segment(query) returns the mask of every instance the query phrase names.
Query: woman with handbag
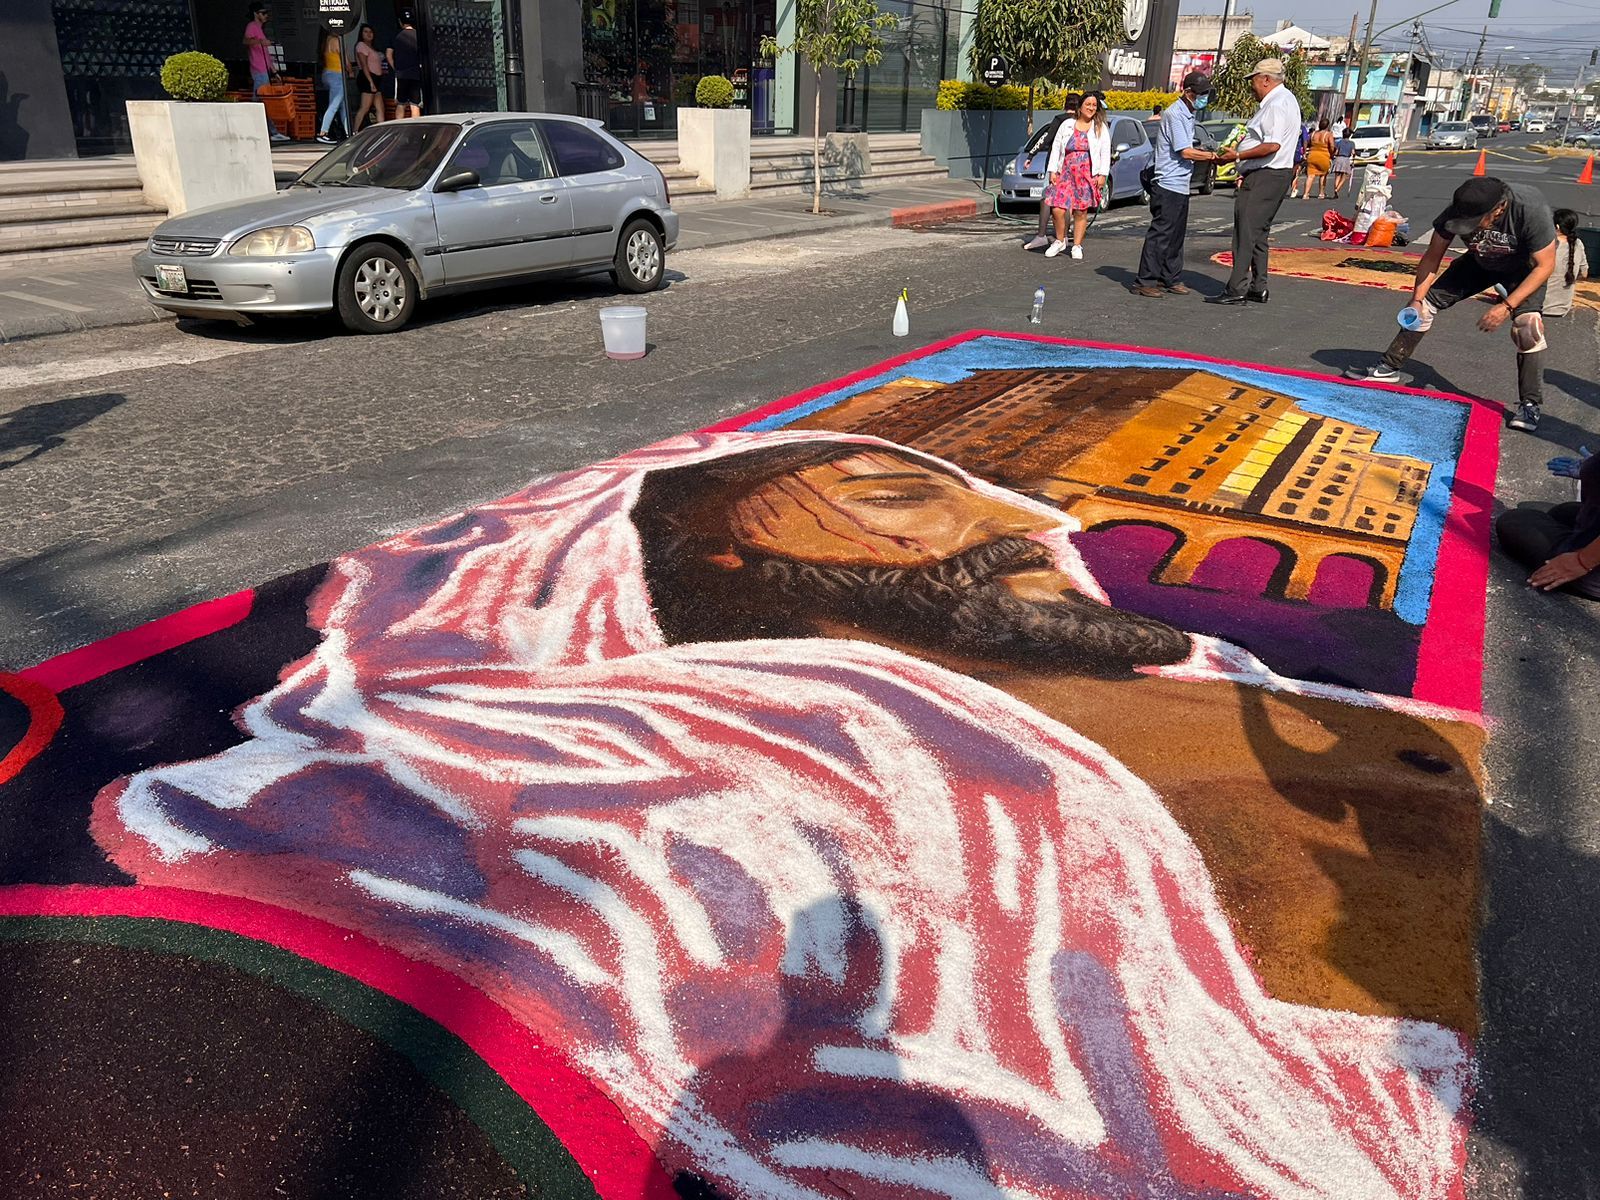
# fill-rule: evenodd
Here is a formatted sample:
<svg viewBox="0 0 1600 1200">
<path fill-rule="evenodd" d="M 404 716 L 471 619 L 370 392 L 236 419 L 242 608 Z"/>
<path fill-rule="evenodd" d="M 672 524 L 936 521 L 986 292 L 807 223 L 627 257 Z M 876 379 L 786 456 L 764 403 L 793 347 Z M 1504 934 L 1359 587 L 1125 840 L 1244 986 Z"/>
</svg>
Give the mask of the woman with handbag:
<svg viewBox="0 0 1600 1200">
<path fill-rule="evenodd" d="M 384 121 L 384 106 L 379 82 L 384 71 L 385 59 L 375 46 L 376 35 L 373 25 L 363 23 L 360 28 L 353 61 L 353 70 L 360 101 L 353 123 L 355 131 L 361 129 L 370 110 L 374 124 Z"/>
<path fill-rule="evenodd" d="M 1073 223 L 1072 259 L 1084 258 L 1082 245 L 1087 229 L 1089 211 L 1100 208 L 1110 168 L 1110 136 L 1102 97 L 1097 93 L 1086 93 L 1080 103 L 1076 119 L 1063 122 L 1052 145 L 1048 169 L 1049 185 L 1044 198 L 1053 211 L 1055 239 L 1045 253 L 1047 257 L 1055 257 L 1066 249 L 1066 217 L 1070 210 Z"/>
</svg>

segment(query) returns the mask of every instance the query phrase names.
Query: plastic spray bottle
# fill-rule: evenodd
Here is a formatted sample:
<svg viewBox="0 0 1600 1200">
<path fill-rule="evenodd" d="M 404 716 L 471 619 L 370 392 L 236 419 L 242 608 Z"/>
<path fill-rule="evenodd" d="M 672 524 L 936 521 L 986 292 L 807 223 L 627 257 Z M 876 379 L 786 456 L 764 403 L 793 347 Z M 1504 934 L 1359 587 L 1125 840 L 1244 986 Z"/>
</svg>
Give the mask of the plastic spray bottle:
<svg viewBox="0 0 1600 1200">
<path fill-rule="evenodd" d="M 1045 289 L 1041 284 L 1034 294 L 1032 306 L 1029 318 L 1029 322 L 1036 325 L 1041 323 L 1043 306 L 1045 301 Z"/>
</svg>

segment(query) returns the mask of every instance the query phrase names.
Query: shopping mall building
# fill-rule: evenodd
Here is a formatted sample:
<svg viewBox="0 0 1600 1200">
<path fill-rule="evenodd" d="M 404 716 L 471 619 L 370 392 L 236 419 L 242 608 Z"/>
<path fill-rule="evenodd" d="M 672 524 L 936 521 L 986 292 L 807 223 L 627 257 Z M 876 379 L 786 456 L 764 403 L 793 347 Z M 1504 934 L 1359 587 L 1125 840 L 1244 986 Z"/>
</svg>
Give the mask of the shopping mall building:
<svg viewBox="0 0 1600 1200">
<path fill-rule="evenodd" d="M 808 133 L 816 88 L 810 71 L 785 55 L 775 63 L 759 54 L 763 35 L 789 39 L 795 0 L 367 0 L 361 18 L 373 26 L 380 49 L 391 44 L 403 12 L 413 13 L 423 44 L 425 112 L 519 109 L 572 112 L 603 119 L 614 133 L 627 138 L 674 137 L 679 105 L 691 105 L 699 77 L 717 73 L 735 81 L 737 103 L 751 109 L 755 133 Z M 129 147 L 124 101 L 162 97 L 158 76 L 163 59 L 176 51 L 200 48 L 227 63 L 234 88 L 249 88 L 243 39 L 250 0 L 0 0 L 0 161 L 125 153 Z M 884 32 L 883 62 L 858 74 L 853 95 L 823 80 L 823 127 L 849 125 L 870 131 L 916 130 L 942 79 L 970 77 L 966 52 L 976 0 L 877 0 L 899 23 Z M 272 15 L 267 27 L 286 77 L 319 78 L 318 0 L 266 0 Z M 1130 0 L 1130 8 L 1151 14 L 1145 44 L 1175 21 L 1178 0 Z M 1156 59 L 1141 44 L 1108 57 L 1115 64 Z"/>
</svg>

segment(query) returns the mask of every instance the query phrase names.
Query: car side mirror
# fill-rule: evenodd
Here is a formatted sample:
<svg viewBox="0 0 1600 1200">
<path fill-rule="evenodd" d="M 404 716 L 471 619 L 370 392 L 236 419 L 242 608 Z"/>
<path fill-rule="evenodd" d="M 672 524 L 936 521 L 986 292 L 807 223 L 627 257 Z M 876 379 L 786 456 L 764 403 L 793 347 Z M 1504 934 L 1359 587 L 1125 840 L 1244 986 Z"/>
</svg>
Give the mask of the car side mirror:
<svg viewBox="0 0 1600 1200">
<path fill-rule="evenodd" d="M 480 186 L 480 177 L 476 171 L 468 170 L 453 173 L 441 179 L 435 187 L 436 193 L 454 192 Z"/>
<path fill-rule="evenodd" d="M 1114 153 L 1119 154 L 1119 155 L 1128 151 L 1131 147 L 1130 143 L 1123 142 L 1117 144 L 1113 147 Z"/>
</svg>

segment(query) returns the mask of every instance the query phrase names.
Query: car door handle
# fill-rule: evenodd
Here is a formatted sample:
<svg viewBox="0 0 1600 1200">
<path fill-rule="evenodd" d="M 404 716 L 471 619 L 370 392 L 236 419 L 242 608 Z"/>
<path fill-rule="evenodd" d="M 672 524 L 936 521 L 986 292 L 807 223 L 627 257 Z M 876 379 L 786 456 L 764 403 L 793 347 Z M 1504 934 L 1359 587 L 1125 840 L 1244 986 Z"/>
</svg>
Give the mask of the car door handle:
<svg viewBox="0 0 1600 1200">
<path fill-rule="evenodd" d="M 559 199 L 559 195 L 546 193 L 540 196 L 540 202 L 546 204 L 551 204 L 556 203 Z"/>
</svg>

